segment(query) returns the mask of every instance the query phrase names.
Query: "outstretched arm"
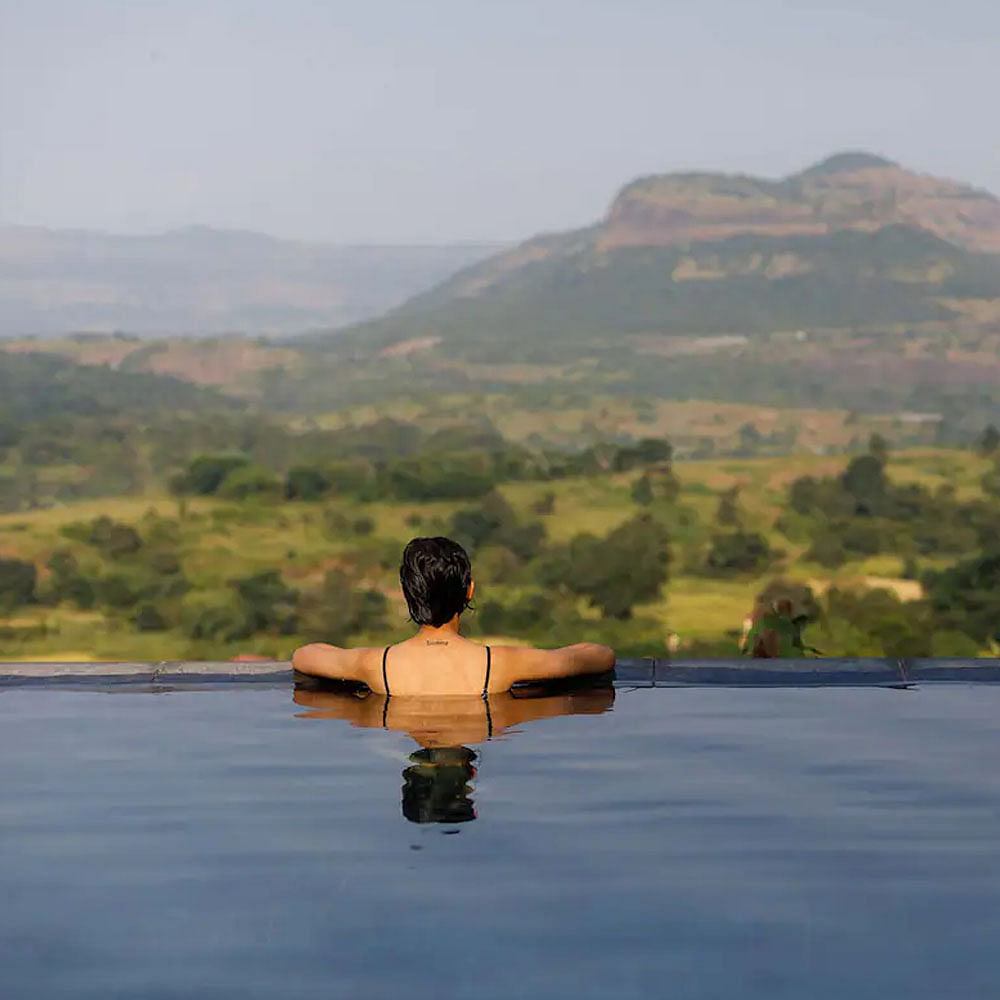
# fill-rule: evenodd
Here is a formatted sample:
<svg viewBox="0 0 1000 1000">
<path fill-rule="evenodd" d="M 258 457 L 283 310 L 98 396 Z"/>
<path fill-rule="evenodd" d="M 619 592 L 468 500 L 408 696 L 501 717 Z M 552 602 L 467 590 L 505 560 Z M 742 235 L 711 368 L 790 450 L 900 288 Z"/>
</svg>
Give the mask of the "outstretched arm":
<svg viewBox="0 0 1000 1000">
<path fill-rule="evenodd" d="M 295 670 L 308 675 L 327 678 L 368 683 L 368 672 L 365 667 L 370 649 L 347 649 L 324 643 L 312 643 L 301 647 L 294 652 L 292 658 L 292 665 Z"/>
<path fill-rule="evenodd" d="M 610 648 L 596 643 L 580 643 L 553 650 L 538 650 L 522 647 L 500 647 L 498 660 L 503 676 L 496 689 L 505 689 L 519 681 L 555 679 L 587 674 L 603 673 L 612 669 L 615 663 L 615 652 Z"/>
</svg>

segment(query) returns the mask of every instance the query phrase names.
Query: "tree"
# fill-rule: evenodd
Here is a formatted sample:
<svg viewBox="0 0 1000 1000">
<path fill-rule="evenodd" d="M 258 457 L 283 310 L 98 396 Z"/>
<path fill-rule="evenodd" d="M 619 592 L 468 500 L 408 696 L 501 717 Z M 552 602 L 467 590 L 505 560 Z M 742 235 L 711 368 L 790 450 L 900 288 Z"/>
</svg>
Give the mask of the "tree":
<svg viewBox="0 0 1000 1000">
<path fill-rule="evenodd" d="M 763 442 L 763 436 L 754 424 L 748 422 L 743 424 L 738 431 L 738 440 L 735 454 L 742 456 L 751 456 L 757 453 L 760 446 Z"/>
<path fill-rule="evenodd" d="M 825 594 L 824 629 L 841 647 L 854 645 L 850 655 L 862 655 L 872 653 L 895 657 L 930 655 L 937 626 L 927 604 L 919 601 L 903 602 L 894 592 L 880 588 L 857 590 L 843 590 L 833 587 Z"/>
<path fill-rule="evenodd" d="M 180 622 L 182 631 L 191 639 L 204 640 L 230 641 L 248 638 L 253 632 L 252 624 L 249 619 L 245 607 L 235 593 L 215 593 L 197 592 L 186 597 L 181 606 Z"/>
<path fill-rule="evenodd" d="M 962 561 L 939 573 L 929 574 L 924 581 L 932 606 L 937 614 L 942 627 L 963 632 L 983 644 L 989 641 L 1000 642 L 1000 553 L 994 552 Z"/>
<path fill-rule="evenodd" d="M 147 603 L 140 606 L 135 614 L 134 621 L 135 626 L 138 631 L 161 631 L 168 628 L 168 624 L 163 614 L 155 605 Z"/>
<path fill-rule="evenodd" d="M 833 531 L 825 531 L 814 538 L 812 545 L 806 554 L 807 559 L 814 561 L 827 568 L 836 568 L 842 565 L 847 561 L 848 557 L 839 535 Z"/>
<path fill-rule="evenodd" d="M 250 464 L 250 458 L 243 454 L 209 454 L 199 456 L 192 460 L 185 471 L 171 481 L 172 490 L 178 494 L 211 495 L 215 494 L 228 476 L 236 470 Z"/>
<path fill-rule="evenodd" d="M 634 445 L 620 447 L 614 450 L 610 462 L 611 468 L 617 472 L 624 472 L 640 466 L 661 466 L 669 468 L 672 458 L 672 447 L 668 440 L 657 438 L 643 438 Z"/>
<path fill-rule="evenodd" d="M 102 577 L 96 582 L 96 593 L 98 601 L 109 608 L 121 610 L 133 607 L 140 598 L 140 594 L 131 577 L 123 573 L 114 572 Z"/>
<path fill-rule="evenodd" d="M 481 630 L 489 635 L 525 636 L 550 620 L 555 603 L 550 594 L 535 593 L 522 596 L 510 604 L 505 605 L 495 601 L 489 601 L 485 603 L 479 615 Z"/>
<path fill-rule="evenodd" d="M 452 516 L 449 533 L 473 553 L 487 544 L 501 546 L 515 553 L 519 559 L 526 560 L 533 558 L 538 552 L 545 537 L 545 527 L 539 522 L 522 522 L 498 490 L 491 490 L 477 507 L 461 509 Z"/>
<path fill-rule="evenodd" d="M 299 592 L 285 584 L 277 570 L 265 570 L 249 576 L 233 580 L 232 584 L 242 605 L 246 618 L 247 634 L 266 631 L 281 634 L 292 634 L 297 626 L 297 608 Z"/>
<path fill-rule="evenodd" d="M 766 539 L 760 533 L 737 531 L 715 535 L 706 558 L 706 570 L 712 574 L 751 573 L 761 571 L 773 561 L 773 553 Z"/>
<path fill-rule="evenodd" d="M 16 559 L 0 559 L 0 613 L 9 613 L 18 607 L 34 602 L 37 579 L 37 572 L 34 563 Z"/>
<path fill-rule="evenodd" d="M 608 617 L 618 619 L 630 619 L 636 604 L 657 599 L 663 585 L 667 580 L 670 560 L 669 535 L 664 526 L 647 514 L 641 514 L 620 525 L 602 540 L 588 535 L 576 536 L 563 556 L 548 568 L 549 578 L 553 574 L 573 592 L 586 597 Z"/>
<path fill-rule="evenodd" d="M 53 551 L 45 564 L 50 574 L 49 585 L 49 599 L 57 602 L 65 600 L 73 602 L 79 609 L 89 609 L 94 605 L 95 594 L 92 582 L 82 574 L 75 556 L 69 548 L 61 548 Z"/>
<path fill-rule="evenodd" d="M 276 475 L 268 469 L 259 465 L 245 465 L 233 469 L 226 477 L 216 491 L 219 496 L 237 500 L 258 499 L 277 499 L 280 495 L 282 487 Z"/>
<path fill-rule="evenodd" d="M 497 473 L 490 456 L 479 453 L 457 454 L 427 452 L 414 457 L 401 459 L 387 463 L 381 473 L 382 486 L 387 494 L 402 500 L 458 499 L 480 497 L 489 492 L 495 484 Z"/>
<path fill-rule="evenodd" d="M 886 439 L 881 435 L 877 433 L 871 433 L 868 444 L 868 454 L 875 458 L 883 467 L 888 463 L 889 455 L 889 445 Z"/>
<path fill-rule="evenodd" d="M 874 455 L 866 454 L 853 458 L 841 478 L 841 483 L 845 491 L 852 497 L 854 504 L 854 513 L 858 515 L 871 516 L 882 512 L 886 505 L 887 481 L 884 470 L 884 463 Z"/>
<path fill-rule="evenodd" d="M 298 465 L 291 468 L 286 476 L 284 486 L 285 499 L 294 500 L 313 501 L 321 499 L 330 491 L 333 483 L 329 470 L 319 465 Z"/>
<path fill-rule="evenodd" d="M 738 527 L 741 523 L 741 513 L 739 501 L 740 485 L 735 485 L 721 493 L 715 516 L 715 520 L 718 525 L 725 527 Z"/>
<path fill-rule="evenodd" d="M 556 494 L 551 490 L 545 492 L 541 497 L 534 501 L 531 507 L 532 512 L 539 515 L 549 515 L 555 512 Z"/>
<path fill-rule="evenodd" d="M 989 457 L 995 455 L 1000 447 L 1000 432 L 995 425 L 989 424 L 984 429 L 977 443 L 977 450 L 982 457 Z"/>
<path fill-rule="evenodd" d="M 985 495 L 994 498 L 1000 498 L 1000 454 L 994 458 L 991 469 L 981 477 L 981 487 Z"/>
<path fill-rule="evenodd" d="M 353 635 L 380 631 L 385 628 L 388 608 L 388 602 L 384 594 L 374 589 L 355 588 L 351 577 L 341 567 L 327 571 L 321 587 L 305 595 L 302 604 L 302 627 L 307 631 L 322 635 L 335 642 L 347 642 Z"/>
<path fill-rule="evenodd" d="M 647 474 L 644 474 L 638 478 L 634 482 L 631 489 L 631 496 L 633 501 L 640 506 L 648 506 L 652 503 L 654 496 L 651 480 Z"/>
<path fill-rule="evenodd" d="M 91 522 L 87 538 L 88 542 L 112 560 L 133 555 L 143 547 L 143 541 L 138 532 L 130 525 L 115 521 L 104 515 Z"/>
</svg>

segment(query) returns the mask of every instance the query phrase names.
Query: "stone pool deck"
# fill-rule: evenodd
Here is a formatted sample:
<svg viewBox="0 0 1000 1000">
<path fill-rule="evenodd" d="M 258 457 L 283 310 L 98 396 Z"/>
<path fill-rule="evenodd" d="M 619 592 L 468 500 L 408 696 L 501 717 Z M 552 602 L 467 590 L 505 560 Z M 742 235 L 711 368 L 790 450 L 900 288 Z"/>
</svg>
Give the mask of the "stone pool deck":
<svg viewBox="0 0 1000 1000">
<path fill-rule="evenodd" d="M 615 685 L 624 688 L 641 688 L 714 685 L 755 687 L 772 686 L 816 687 L 823 686 L 907 686 L 932 682 L 977 682 L 1000 683 L 1000 659 L 842 658 L 766 660 L 740 659 L 693 660 L 689 659 L 630 658 L 621 660 L 615 668 Z M 131 686 L 160 689 L 230 684 L 284 685 L 293 683 L 296 675 L 287 661 L 49 662 L 0 662 L 0 688 L 38 686 L 50 688 L 111 687 Z"/>
</svg>

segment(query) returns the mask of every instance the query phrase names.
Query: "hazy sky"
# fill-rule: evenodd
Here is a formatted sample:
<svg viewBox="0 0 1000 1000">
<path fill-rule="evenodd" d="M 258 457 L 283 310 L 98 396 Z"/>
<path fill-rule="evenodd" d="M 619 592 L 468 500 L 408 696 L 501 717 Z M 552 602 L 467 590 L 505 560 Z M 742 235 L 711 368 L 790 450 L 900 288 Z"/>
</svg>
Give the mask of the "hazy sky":
<svg viewBox="0 0 1000 1000">
<path fill-rule="evenodd" d="M 338 242 L 441 242 L 468 239 L 520 239 L 535 232 L 581 225 L 600 216 L 619 185 L 642 173 L 701 168 L 783 175 L 842 148 L 868 148 L 920 170 L 964 179 L 1000 193 L 1000 6 L 997 0 L 508 0 L 269 0 L 0 0 L 0 222 L 147 231 L 195 223 L 256 229 L 282 235 Z"/>
</svg>

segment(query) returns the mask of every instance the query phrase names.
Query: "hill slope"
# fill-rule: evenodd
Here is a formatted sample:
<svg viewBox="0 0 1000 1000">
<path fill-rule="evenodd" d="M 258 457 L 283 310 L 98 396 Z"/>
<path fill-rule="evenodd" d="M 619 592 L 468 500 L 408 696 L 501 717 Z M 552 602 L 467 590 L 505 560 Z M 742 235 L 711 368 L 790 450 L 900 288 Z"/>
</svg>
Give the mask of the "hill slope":
<svg viewBox="0 0 1000 1000">
<path fill-rule="evenodd" d="M 602 222 L 583 230 L 536 238 L 470 267 L 376 323 L 358 328 L 358 336 L 382 346 L 413 337 L 441 337 L 443 350 L 471 351 L 476 357 L 538 344 L 613 338 L 620 334 L 749 333 L 816 327 L 852 328 L 947 321 L 962 312 L 965 303 L 1000 300 L 1000 200 L 957 182 L 926 177 L 865 153 L 839 154 L 782 181 L 696 172 L 641 178 L 621 189 Z"/>
<path fill-rule="evenodd" d="M 233 409 L 239 404 L 220 393 L 168 375 L 114 371 L 103 365 L 78 365 L 64 358 L 42 354 L 0 354 L 0 420 L 35 421 L 56 417 L 108 417 L 124 414 L 140 418 L 156 413 L 211 412 Z"/>
</svg>

